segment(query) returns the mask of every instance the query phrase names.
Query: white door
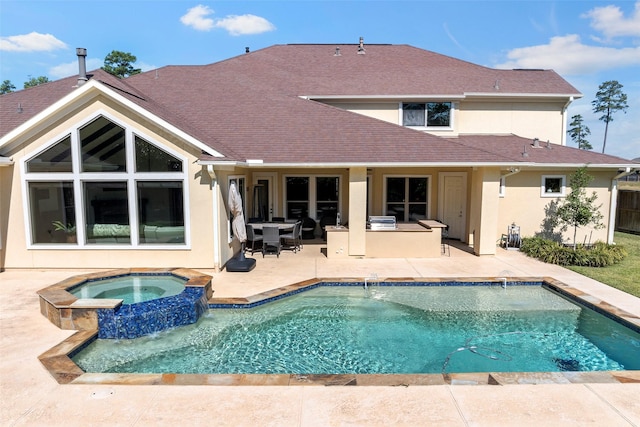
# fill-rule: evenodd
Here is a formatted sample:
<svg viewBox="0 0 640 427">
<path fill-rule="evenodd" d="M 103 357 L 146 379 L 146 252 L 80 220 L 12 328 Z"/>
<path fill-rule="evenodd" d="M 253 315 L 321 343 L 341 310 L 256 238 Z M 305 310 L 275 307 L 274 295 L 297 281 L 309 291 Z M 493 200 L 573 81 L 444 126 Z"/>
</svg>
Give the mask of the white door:
<svg viewBox="0 0 640 427">
<path fill-rule="evenodd" d="M 439 219 L 449 226 L 449 238 L 458 239 L 465 242 L 466 214 L 466 202 L 467 198 L 466 189 L 467 176 L 466 172 L 444 172 L 439 174 Z"/>
<path fill-rule="evenodd" d="M 274 186 L 275 178 L 275 174 L 266 173 L 264 174 L 255 174 L 253 184 L 253 192 L 251 217 L 256 217 L 261 218 L 266 221 L 270 221 L 273 216 L 278 216 L 278 212 L 274 212 L 274 204 L 276 187 Z"/>
</svg>

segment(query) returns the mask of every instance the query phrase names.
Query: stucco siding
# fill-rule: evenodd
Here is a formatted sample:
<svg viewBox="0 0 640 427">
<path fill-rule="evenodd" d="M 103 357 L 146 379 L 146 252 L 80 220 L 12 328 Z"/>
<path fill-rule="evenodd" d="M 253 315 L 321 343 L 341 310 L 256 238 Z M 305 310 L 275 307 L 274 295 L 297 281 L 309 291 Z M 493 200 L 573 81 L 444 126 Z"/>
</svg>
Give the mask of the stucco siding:
<svg viewBox="0 0 640 427">
<path fill-rule="evenodd" d="M 561 237 L 563 241 L 568 242 L 573 239 L 573 229 L 569 229 L 563 233 L 559 233 L 559 227 L 551 228 L 549 219 L 554 218 L 554 207 L 561 203 L 564 197 L 541 197 L 541 184 L 543 175 L 559 175 L 566 176 L 566 194 L 570 193 L 569 182 L 570 175 L 576 170 L 560 170 L 551 172 L 547 171 L 524 171 L 506 178 L 506 185 L 504 198 L 500 198 L 500 212 L 498 222 L 498 234 L 495 238 L 500 239 L 501 234 L 506 234 L 508 226 L 513 223 L 519 226 L 523 237 L 528 237 L 542 234 L 550 236 L 554 235 Z M 590 195 L 594 190 L 598 196 L 596 205 L 602 205 L 600 209 L 604 216 L 603 224 L 607 225 L 611 199 L 610 186 L 612 176 L 610 172 L 598 172 L 588 171 L 594 178 L 586 193 Z M 581 242 L 607 241 L 607 228 L 595 229 L 591 226 L 578 228 L 576 240 Z"/>
</svg>

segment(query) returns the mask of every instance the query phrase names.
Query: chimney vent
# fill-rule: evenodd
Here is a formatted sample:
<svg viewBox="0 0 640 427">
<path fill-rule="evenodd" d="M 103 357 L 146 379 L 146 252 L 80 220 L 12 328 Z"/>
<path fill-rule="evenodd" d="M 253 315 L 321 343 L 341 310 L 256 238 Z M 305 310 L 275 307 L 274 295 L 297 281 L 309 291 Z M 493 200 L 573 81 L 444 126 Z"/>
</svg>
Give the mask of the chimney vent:
<svg viewBox="0 0 640 427">
<path fill-rule="evenodd" d="M 360 37 L 359 41 L 359 45 L 357 53 L 360 54 L 365 54 L 366 52 L 364 46 L 364 41 L 363 37 Z"/>
<path fill-rule="evenodd" d="M 82 86 L 88 80 L 86 72 L 86 62 L 87 50 L 84 48 L 76 48 L 76 52 L 78 59 L 79 68 L 78 81 L 77 85 Z"/>
</svg>

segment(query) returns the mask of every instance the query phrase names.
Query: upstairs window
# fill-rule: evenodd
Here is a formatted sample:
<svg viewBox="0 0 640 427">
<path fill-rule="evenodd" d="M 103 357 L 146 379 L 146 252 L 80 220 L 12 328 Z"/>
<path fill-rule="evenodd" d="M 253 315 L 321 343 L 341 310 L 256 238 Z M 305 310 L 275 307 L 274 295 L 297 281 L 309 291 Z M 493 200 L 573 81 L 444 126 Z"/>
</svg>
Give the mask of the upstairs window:
<svg viewBox="0 0 640 427">
<path fill-rule="evenodd" d="M 450 102 L 430 102 L 426 103 L 402 103 L 402 120 L 403 126 L 416 127 L 424 127 L 428 128 L 433 127 L 451 127 L 451 114 L 452 106 Z"/>
</svg>

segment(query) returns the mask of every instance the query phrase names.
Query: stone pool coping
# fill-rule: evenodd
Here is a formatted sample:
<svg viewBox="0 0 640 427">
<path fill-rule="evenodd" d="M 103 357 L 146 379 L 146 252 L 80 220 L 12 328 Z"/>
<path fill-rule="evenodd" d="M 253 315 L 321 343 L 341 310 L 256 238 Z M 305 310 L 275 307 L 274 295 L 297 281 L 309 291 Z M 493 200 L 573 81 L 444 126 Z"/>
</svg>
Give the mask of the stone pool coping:
<svg viewBox="0 0 640 427">
<path fill-rule="evenodd" d="M 94 340 L 98 334 L 98 329 L 81 330 L 38 357 L 41 362 L 59 384 L 159 385 L 177 385 L 280 386 L 303 385 L 344 386 L 401 386 L 434 385 L 500 385 L 533 384 L 609 383 L 640 383 L 640 371 L 538 372 L 498 372 L 431 374 L 231 374 L 186 374 L 166 373 L 148 374 L 86 373 L 72 361 L 71 356 Z M 640 330 L 640 317 L 634 315 L 551 277 L 509 277 L 509 282 L 542 282 L 555 291 L 579 302 L 609 317 L 618 318 L 633 329 Z M 310 279 L 245 298 L 210 298 L 209 306 L 225 305 L 236 308 L 242 306 L 253 305 L 301 292 L 322 282 L 363 282 L 365 278 L 332 279 Z M 377 279 L 386 282 L 498 282 L 500 278 L 397 278 Z"/>
<path fill-rule="evenodd" d="M 89 281 L 129 275 L 172 275 L 186 280 L 184 288 L 203 288 L 207 299 L 211 298 L 213 293 L 211 285 L 212 277 L 191 269 L 181 268 L 131 268 L 127 269 L 117 269 L 73 276 L 38 291 L 41 314 L 47 318 L 52 323 L 61 329 L 70 330 L 98 330 L 98 310 L 107 309 L 114 309 L 122 305 L 122 299 L 83 299 L 79 298 L 67 291 Z"/>
</svg>

